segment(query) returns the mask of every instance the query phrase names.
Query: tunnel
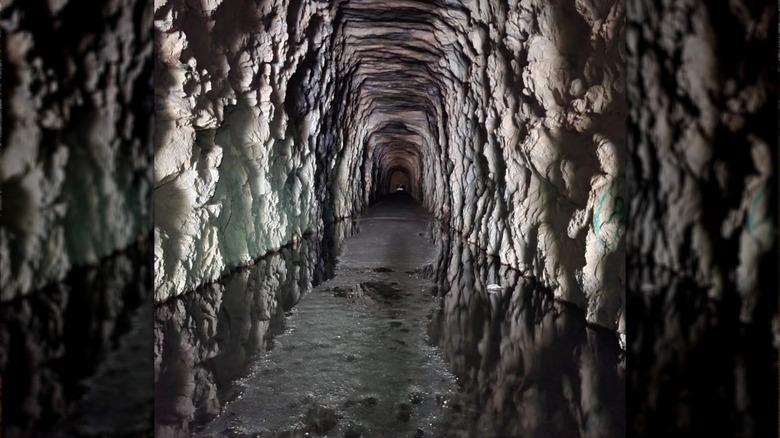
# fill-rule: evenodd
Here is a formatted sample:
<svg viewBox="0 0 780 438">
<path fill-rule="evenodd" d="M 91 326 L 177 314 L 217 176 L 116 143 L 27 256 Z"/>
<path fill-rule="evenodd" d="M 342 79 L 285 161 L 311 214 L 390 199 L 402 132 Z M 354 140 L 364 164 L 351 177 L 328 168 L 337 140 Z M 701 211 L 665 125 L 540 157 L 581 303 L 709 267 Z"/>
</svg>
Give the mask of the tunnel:
<svg viewBox="0 0 780 438">
<path fill-rule="evenodd" d="M 356 216 L 403 184 L 406 192 L 462 238 L 550 288 L 556 297 L 586 309 L 588 321 L 623 334 L 625 187 L 625 100 L 624 5 L 618 2 L 593 5 L 488 3 L 347 1 L 328 5 L 305 2 L 258 7 L 250 2 L 218 2 L 197 11 L 171 1 L 156 7 L 156 106 L 159 118 L 155 125 L 155 296 L 158 303 L 193 289 L 333 221 Z"/>
<path fill-rule="evenodd" d="M 0 10 L 3 35 L 0 260 L 0 425 L 7 436 L 452 436 L 609 437 L 695 434 L 765 436 L 777 426 L 777 184 L 775 8 L 738 0 L 712 6 L 700 0 L 646 4 L 633 0 L 201 0 L 109 1 L 85 10 L 81 0 L 11 1 Z"/>
<path fill-rule="evenodd" d="M 588 393 L 613 413 L 592 412 L 604 437 L 619 435 L 624 423 L 621 348 L 625 348 L 625 244 L 626 202 L 625 7 L 623 3 L 401 1 L 365 0 L 329 2 L 204 2 L 195 8 L 183 1 L 164 1 L 155 8 L 156 43 L 154 200 L 155 246 L 155 299 L 160 305 L 158 338 L 199 338 L 189 328 L 189 312 L 175 313 L 170 306 L 181 296 L 186 309 L 213 308 L 209 301 L 224 301 L 209 317 L 222 352 L 210 360 L 215 379 L 196 379 L 194 387 L 180 387 L 183 370 L 164 372 L 165 366 L 184 360 L 177 348 L 161 350 L 156 395 L 188 393 L 194 410 L 189 421 L 181 416 L 180 396 L 158 406 L 156 432 L 175 435 L 183 422 L 206 435 L 230 426 L 221 418 L 236 417 L 236 430 L 389 436 L 395 433 L 471 433 L 475 436 L 570 435 L 582 425 L 557 400 L 548 407 L 566 419 L 558 425 L 546 418 L 528 422 L 501 416 L 492 427 L 484 424 L 500 408 L 450 400 L 464 410 L 486 409 L 478 416 L 452 414 L 428 404 L 451 389 L 434 385 L 442 376 L 423 372 L 408 384 L 392 379 L 432 361 L 415 335 L 416 308 L 407 291 L 436 289 L 444 310 L 431 308 L 436 322 L 429 327 L 453 371 L 472 392 L 495 386 L 522 392 L 518 379 L 562 378 L 577 388 L 597 385 Z M 273 357 L 277 368 L 292 371 L 300 357 L 263 344 L 279 313 L 295 311 L 306 336 L 278 341 L 296 344 L 322 370 L 296 373 L 279 398 L 261 388 L 283 384 L 276 373 L 246 384 L 241 397 L 214 418 L 230 382 L 246 374 L 233 363 L 260 351 Z M 379 373 L 375 385 L 388 390 L 360 389 L 346 400 L 334 401 L 312 376 L 358 385 L 345 375 L 331 375 L 329 357 L 316 355 L 317 345 L 328 345 L 348 359 L 332 366 Z M 516 331 L 521 323 L 550 331 L 553 321 L 534 314 L 560 314 L 573 327 L 554 336 L 561 346 L 604 349 L 605 354 L 567 357 L 563 350 L 548 351 Z M 285 414 L 270 407 L 299 397 L 304 385 L 317 399 L 299 409 L 305 426 L 284 430 Z M 551 376 L 533 364 L 542 359 L 602 373 L 599 383 L 570 373 Z M 354 321 L 349 306 L 390 306 L 406 316 L 387 321 L 381 311 Z M 480 385 L 469 374 L 494 372 L 520 360 L 519 369 Z M 529 408 L 542 402 L 530 395 L 503 395 L 497 390 L 492 397 Z M 284 261 L 273 261 L 281 277 L 265 277 L 257 263 L 281 251 Z M 224 300 L 251 300 L 252 290 L 263 290 L 266 304 L 242 309 Z M 494 336 L 459 325 L 465 314 L 471 323 L 507 333 Z M 413 239 L 420 233 L 435 241 L 440 253 L 425 258 L 429 247 Z M 336 268 L 315 275 L 326 255 L 338 259 Z M 560 390 L 540 384 L 541 399 L 562 397 Z M 249 338 L 234 334 L 237 319 L 253 330 Z M 251 322 L 256 311 L 270 316 L 269 328 Z M 385 341 L 358 348 L 365 341 L 350 329 L 359 325 L 362 336 Z M 364 402 L 373 398 L 384 407 L 361 414 Z M 494 357 L 480 368 L 467 357 Z M 275 292 L 270 284 L 305 284 Z M 269 412 L 266 419 L 251 421 L 252 411 Z M 458 428 L 449 431 L 443 419 L 451 415 Z M 605 330 L 586 340 L 589 325 Z M 323 294 L 347 307 L 328 307 Z M 190 291 L 205 287 L 205 295 L 188 298 Z M 473 351 L 479 341 L 492 353 Z M 341 325 L 319 315 L 328 311 Z M 341 334 L 335 345 L 328 333 Z M 395 395 L 394 385 L 409 392 Z"/>
<path fill-rule="evenodd" d="M 180 339 L 187 345 L 162 347 L 156 385 L 156 433 L 173 436 L 188 430 L 207 435 L 224 430 L 374 436 L 465 433 L 474 436 L 576 436 L 585 423 L 568 410 L 561 387 L 540 382 L 562 379 L 602 407 L 575 403 L 599 424 L 588 433 L 619 437 L 624 426 L 625 309 L 626 135 L 625 7 L 623 3 L 401 1 L 363 0 L 329 2 L 202 2 L 198 8 L 181 1 L 162 2 L 155 10 L 156 43 L 154 204 L 155 280 L 159 340 Z M 250 378 L 238 364 L 259 353 L 273 362 L 264 379 Z M 453 376 L 472 393 L 495 399 L 473 403 L 454 395 Z M 302 332 L 271 335 L 289 311 Z M 414 321 L 431 317 L 426 336 L 439 350 L 429 352 Z M 519 412 L 546 404 L 550 417 L 522 420 Z M 551 331 L 556 347 L 548 350 L 528 335 Z M 272 407 L 305 397 L 307 390 L 312 398 L 286 413 Z M 207 360 L 203 335 L 218 342 L 221 352 Z M 420 297 L 440 297 L 440 304 L 421 308 Z M 538 367 L 541 360 L 558 364 L 558 374 Z M 375 374 L 372 385 L 360 384 L 362 373 Z M 275 340 L 307 354 L 285 353 Z M 202 366 L 165 368 L 192 360 Z M 198 376 L 190 386 L 181 386 L 186 375 Z M 311 368 L 293 365 L 300 360 L 319 365 Z M 554 313 L 567 328 L 555 330 Z M 434 367 L 439 353 L 449 365 Z M 423 234 L 439 251 L 416 239 Z M 519 406 L 501 415 L 503 403 Z M 191 330 L 209 321 L 210 331 Z M 565 353 L 596 348 L 600 353 Z"/>
</svg>

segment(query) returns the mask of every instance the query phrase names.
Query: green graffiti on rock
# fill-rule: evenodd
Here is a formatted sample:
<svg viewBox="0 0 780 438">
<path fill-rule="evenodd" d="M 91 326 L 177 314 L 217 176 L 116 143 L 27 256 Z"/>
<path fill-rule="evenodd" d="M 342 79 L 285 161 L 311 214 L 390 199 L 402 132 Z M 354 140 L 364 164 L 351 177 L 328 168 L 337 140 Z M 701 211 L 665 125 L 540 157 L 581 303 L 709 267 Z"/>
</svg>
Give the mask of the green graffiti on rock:
<svg viewBox="0 0 780 438">
<path fill-rule="evenodd" d="M 622 232 L 626 224 L 626 207 L 624 198 L 621 194 L 625 183 L 625 176 L 619 175 L 611 181 L 608 187 L 602 194 L 594 212 L 593 225 L 596 235 L 603 246 L 609 250 L 614 250 L 622 236 Z"/>
</svg>

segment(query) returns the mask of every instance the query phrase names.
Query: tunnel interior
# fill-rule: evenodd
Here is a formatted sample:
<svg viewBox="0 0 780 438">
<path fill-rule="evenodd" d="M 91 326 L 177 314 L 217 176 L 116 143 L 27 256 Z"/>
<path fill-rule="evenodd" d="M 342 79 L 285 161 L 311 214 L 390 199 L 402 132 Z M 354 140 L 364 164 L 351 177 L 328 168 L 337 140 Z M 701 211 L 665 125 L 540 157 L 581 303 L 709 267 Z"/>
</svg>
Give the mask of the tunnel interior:
<svg viewBox="0 0 780 438">
<path fill-rule="evenodd" d="M 335 421 L 346 436 L 373 435 L 339 416 L 370 412 L 414 435 L 424 413 L 447 412 L 437 425 L 472 430 L 471 436 L 613 436 L 628 428 L 638 436 L 695 435 L 773 435 L 777 409 L 777 207 L 775 7 L 745 0 L 684 2 L 500 0 L 214 0 L 104 1 L 84 14 L 78 0 L 9 1 L 2 7 L 2 112 L 0 260 L 0 369 L 5 382 L 3 427 L 10 436 L 43 434 L 116 436 L 124 433 L 190 436 L 239 399 L 229 412 L 248 414 L 211 423 L 217 433 L 259 435 L 257 403 L 272 401 L 251 391 L 295 381 L 300 399 L 269 404 L 306 428 L 279 430 L 279 435 L 320 434 Z M 333 392 L 309 379 L 320 370 L 298 366 L 328 363 L 336 370 L 360 368 L 365 337 L 385 355 L 370 355 L 373 366 L 391 362 L 394 382 L 375 392 L 323 405 Z M 419 358 L 435 372 L 417 378 L 405 357 Z M 349 343 L 331 338 L 348 329 Z M 452 391 L 479 403 L 441 395 Z M 623 405 L 626 386 L 637 395 Z M 299 374 L 285 376 L 282 362 Z M 154 349 L 154 368 L 144 363 Z M 314 404 L 308 387 L 320 392 Z"/>
<path fill-rule="evenodd" d="M 156 298 L 159 303 L 195 288 L 334 221 L 357 217 L 404 183 L 408 194 L 466 241 L 499 258 L 503 264 L 540 280 L 557 298 L 585 308 L 590 322 L 623 334 L 624 246 L 624 207 L 625 91 L 624 6 L 620 1 L 576 4 L 537 2 L 485 2 L 345 0 L 325 4 L 311 1 L 276 2 L 260 5 L 236 1 L 209 3 L 197 11 L 176 0 L 155 7 L 157 60 L 156 105 L 160 119 L 155 126 L 155 168 Z M 233 18 L 238 25 L 225 26 Z"/>
<path fill-rule="evenodd" d="M 291 342 L 312 353 L 311 362 L 331 363 L 308 346 L 342 330 L 335 321 L 351 321 L 343 307 L 332 307 L 330 319 L 322 320 L 317 309 L 335 299 L 381 306 L 365 320 L 403 330 L 390 342 L 380 328 L 372 339 L 402 350 L 383 359 L 389 371 L 373 383 L 402 376 L 427 348 L 402 318 L 387 320 L 382 306 L 409 306 L 406 290 L 438 291 L 447 303 L 443 310 L 409 307 L 437 316 L 439 324 L 430 327 L 452 364 L 466 364 L 458 369 L 470 391 L 490 391 L 466 376 L 523 361 L 516 349 L 498 351 L 500 342 L 520 343 L 532 362 L 547 354 L 533 341 L 517 339 L 516 327 L 526 323 L 517 303 L 535 296 L 525 309 L 540 316 L 569 311 L 552 303 L 571 305 L 571 324 L 560 336 L 560 346 L 578 344 L 585 322 L 606 329 L 604 341 L 588 338 L 581 348 L 596 348 L 591 342 L 605 342 L 607 356 L 581 356 L 570 367 L 608 367 L 594 396 L 620 400 L 621 373 L 618 350 L 625 345 L 624 300 L 625 278 L 625 97 L 624 2 L 591 2 L 402 0 L 275 1 L 259 3 L 235 0 L 202 3 L 198 9 L 182 0 L 166 0 L 155 7 L 156 80 L 155 167 L 155 291 L 162 338 L 192 339 L 192 346 L 159 352 L 164 363 L 178 363 L 185 351 L 197 352 L 196 364 L 207 355 L 188 327 L 190 319 L 216 318 L 217 334 L 209 332 L 227 352 L 217 356 L 221 373 L 237 378 L 246 372 L 231 359 L 264 348 L 223 331 L 219 316 L 197 316 L 181 311 L 220 296 L 214 288 L 225 288 L 225 313 L 244 322 L 252 309 L 234 305 L 251 285 L 269 293 L 261 302 L 291 301 L 266 290 L 266 284 L 295 283 L 293 297 L 312 287 L 311 295 L 296 307 L 303 315 L 296 321 L 317 332 Z M 567 412 L 567 423 L 524 425 L 509 418 L 489 433 L 475 417 L 453 427 L 479 434 L 572 433 L 580 424 Z M 330 247 L 346 237 L 315 237 L 353 221 L 360 232 L 347 240 L 333 279 L 318 287 L 305 273 L 318 270 L 317 253 L 336 254 Z M 440 409 L 419 395 L 420 406 L 407 408 L 405 403 L 369 416 L 380 431 L 416 416 L 433 415 Z M 478 344 L 481 330 L 470 332 L 468 324 L 505 326 L 505 340 L 481 341 L 492 351 L 481 367 L 461 354 Z M 203 422 L 213 418 L 212 399 L 195 394 L 233 386 L 207 378 L 197 380 L 191 400 Z M 245 419 L 250 411 L 273 411 L 267 397 L 250 388 L 229 414 Z M 400 266 L 429 250 L 408 242 L 428 235 L 442 252 L 426 266 Z M 177 399 L 171 399 L 159 412 L 163 431 L 178 430 Z M 176 394 L 181 371 L 162 371 L 156 382 L 164 393 Z M 441 387 L 409 391 L 415 394 L 448 391 L 449 380 L 430 375 L 422 385 L 444 382 Z M 507 380 L 512 392 L 503 403 L 535 404 Z M 604 433 L 620 429 L 618 409 L 602 419 Z M 265 264 L 291 249 L 297 255 L 268 267 L 282 277 L 267 276 Z M 283 376 L 273 373 L 251 388 L 286 384 Z M 320 424 L 331 408 L 320 406 L 305 421 Z M 363 345 L 344 336 L 336 348 Z M 205 426 L 207 432 L 227 427 L 218 419 Z M 268 415 L 268 422 L 285 418 L 295 410 Z M 539 388 L 551 397 L 559 397 L 560 388 Z M 401 265 L 369 263 L 385 256 Z M 278 365 L 299 358 L 278 353 Z M 430 423 L 446 431 L 445 415 Z M 384 357 L 358 350 L 345 356 Z M 264 304 L 259 312 L 273 315 L 274 304 Z M 347 416 L 336 422 L 352 434 Z M 262 328 L 251 339 L 269 338 Z M 591 383 L 573 376 L 575 387 Z M 352 278 L 361 272 L 381 279 Z M 451 350 L 457 338 L 469 340 Z M 305 372 L 292 380 L 308 382 Z M 394 391 L 385 389 L 377 402 Z"/>
</svg>

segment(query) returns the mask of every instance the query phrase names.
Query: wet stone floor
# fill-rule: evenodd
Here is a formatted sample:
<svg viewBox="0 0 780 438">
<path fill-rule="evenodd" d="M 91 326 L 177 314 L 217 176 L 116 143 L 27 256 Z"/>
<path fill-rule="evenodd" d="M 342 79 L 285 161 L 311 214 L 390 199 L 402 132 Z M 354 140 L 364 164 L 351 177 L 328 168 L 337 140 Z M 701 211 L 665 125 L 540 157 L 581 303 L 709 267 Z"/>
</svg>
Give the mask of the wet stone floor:
<svg viewBox="0 0 780 438">
<path fill-rule="evenodd" d="M 179 307 L 191 310 L 211 307 L 212 317 L 159 313 L 161 346 L 156 381 L 156 436 L 298 437 L 303 436 L 361 437 L 584 436 L 625 436 L 623 358 L 614 334 L 587 329 L 582 312 L 555 301 L 524 278 L 442 232 L 429 214 L 408 197 L 398 196 L 376 204 L 357 224 L 356 233 L 338 245 L 312 245 L 264 271 L 276 273 L 273 281 L 247 280 L 241 283 L 243 307 L 229 304 L 230 283 L 214 294 Z M 311 259 L 331 255 L 328 251 L 339 253 L 335 271 L 328 272 Z M 490 283 L 503 285 L 502 291 L 486 290 Z M 213 331 L 204 330 L 204 321 L 212 321 Z M 319 284 L 316 277 L 333 277 Z M 245 278 L 263 277 L 247 272 Z M 245 335 L 237 337 L 238 326 Z"/>
</svg>

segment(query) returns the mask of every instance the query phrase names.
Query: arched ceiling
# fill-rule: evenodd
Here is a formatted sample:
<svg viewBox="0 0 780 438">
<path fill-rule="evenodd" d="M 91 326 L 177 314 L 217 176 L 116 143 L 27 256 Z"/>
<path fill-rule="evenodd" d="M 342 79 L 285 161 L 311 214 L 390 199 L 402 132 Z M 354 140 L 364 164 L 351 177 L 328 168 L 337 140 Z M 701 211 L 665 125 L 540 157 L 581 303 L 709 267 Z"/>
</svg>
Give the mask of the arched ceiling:
<svg viewBox="0 0 780 438">
<path fill-rule="evenodd" d="M 448 82 L 455 72 L 443 60 L 447 47 L 441 41 L 455 41 L 455 36 L 443 39 L 441 35 L 454 33 L 454 27 L 448 21 L 448 17 L 460 14 L 457 5 L 446 5 L 442 2 L 420 1 L 405 1 L 391 2 L 371 0 L 341 2 L 337 15 L 336 34 L 340 39 L 336 56 L 337 68 L 344 88 L 353 94 L 344 98 L 352 107 L 355 119 L 360 120 L 362 131 L 352 142 L 367 148 L 366 156 L 371 157 L 374 178 L 373 191 L 384 190 L 391 168 L 404 168 L 413 180 L 413 192 L 420 194 L 423 156 L 431 152 L 430 145 L 437 143 L 439 121 L 442 115 L 443 102 Z"/>
</svg>

